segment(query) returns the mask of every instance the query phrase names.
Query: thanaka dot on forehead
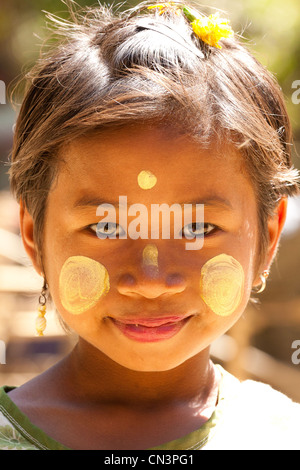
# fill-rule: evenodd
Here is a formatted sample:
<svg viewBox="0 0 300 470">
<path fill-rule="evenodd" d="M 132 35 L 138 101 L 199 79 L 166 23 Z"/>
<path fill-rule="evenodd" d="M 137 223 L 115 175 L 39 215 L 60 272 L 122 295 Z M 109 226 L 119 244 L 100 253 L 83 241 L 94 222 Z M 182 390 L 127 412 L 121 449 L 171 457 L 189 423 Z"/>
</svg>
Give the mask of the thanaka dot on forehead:
<svg viewBox="0 0 300 470">
<path fill-rule="evenodd" d="M 138 178 L 138 184 L 142 189 L 146 190 L 151 189 L 156 185 L 157 181 L 157 179 L 155 175 L 150 171 L 146 170 L 142 170 L 139 174 L 137 180 Z"/>
</svg>

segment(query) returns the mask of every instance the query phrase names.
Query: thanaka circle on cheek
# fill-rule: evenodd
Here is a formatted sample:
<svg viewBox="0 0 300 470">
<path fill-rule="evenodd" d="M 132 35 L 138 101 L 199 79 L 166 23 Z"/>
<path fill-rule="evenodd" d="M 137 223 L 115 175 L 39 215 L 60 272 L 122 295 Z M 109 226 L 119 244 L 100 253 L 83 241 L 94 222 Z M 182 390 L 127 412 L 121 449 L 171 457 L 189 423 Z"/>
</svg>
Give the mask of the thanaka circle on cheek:
<svg viewBox="0 0 300 470">
<path fill-rule="evenodd" d="M 74 315 L 78 315 L 84 313 L 97 304 L 97 302 L 110 290 L 109 276 L 105 267 L 100 263 L 90 258 L 83 256 L 74 256 L 67 259 L 62 268 L 59 279 L 59 287 L 60 299 L 63 306 L 68 312 Z"/>
<path fill-rule="evenodd" d="M 151 189 L 156 185 L 157 181 L 157 179 L 155 175 L 151 172 L 147 170 L 148 171 L 144 170 L 140 172 L 137 179 L 138 179 L 138 184 L 140 187 L 141 188 L 145 190 Z"/>
<path fill-rule="evenodd" d="M 241 302 L 244 288 L 244 272 L 240 263 L 234 258 L 226 254 L 221 254 L 207 261 L 202 268 L 200 280 L 200 295 L 208 307 L 217 315 L 226 317 L 232 315 L 236 310 Z"/>
</svg>

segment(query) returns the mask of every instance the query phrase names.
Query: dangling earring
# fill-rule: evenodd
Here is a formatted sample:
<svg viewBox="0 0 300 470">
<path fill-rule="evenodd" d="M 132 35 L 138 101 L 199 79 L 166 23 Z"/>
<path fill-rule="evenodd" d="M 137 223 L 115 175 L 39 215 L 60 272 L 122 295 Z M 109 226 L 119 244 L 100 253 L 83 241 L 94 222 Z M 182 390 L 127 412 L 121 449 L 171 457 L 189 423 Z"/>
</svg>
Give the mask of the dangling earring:
<svg viewBox="0 0 300 470">
<path fill-rule="evenodd" d="M 256 294 L 262 293 L 265 290 L 266 286 L 266 282 L 269 276 L 270 272 L 267 270 L 265 270 L 260 276 L 261 281 L 261 285 L 253 288 L 252 291 Z"/>
<path fill-rule="evenodd" d="M 47 322 L 45 317 L 46 311 L 46 306 L 47 300 L 46 293 L 47 295 L 48 286 L 46 282 L 46 280 L 44 280 L 44 284 L 39 298 L 39 303 L 38 314 L 35 325 L 36 327 L 36 332 L 38 336 L 44 336 L 44 331 L 46 327 Z"/>
</svg>

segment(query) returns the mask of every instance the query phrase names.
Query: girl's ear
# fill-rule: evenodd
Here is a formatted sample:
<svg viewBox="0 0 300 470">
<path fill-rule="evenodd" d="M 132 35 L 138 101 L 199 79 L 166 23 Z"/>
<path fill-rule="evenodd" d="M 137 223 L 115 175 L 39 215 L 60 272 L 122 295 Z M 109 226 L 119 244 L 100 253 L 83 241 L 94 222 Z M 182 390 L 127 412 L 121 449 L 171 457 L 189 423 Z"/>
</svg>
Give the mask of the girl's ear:
<svg viewBox="0 0 300 470">
<path fill-rule="evenodd" d="M 280 201 L 273 216 L 269 218 L 268 223 L 269 243 L 269 247 L 267 255 L 267 267 L 271 266 L 272 262 L 276 255 L 279 243 L 279 241 L 286 219 L 287 211 L 287 207 L 288 201 L 287 197 L 283 197 Z"/>
<path fill-rule="evenodd" d="M 288 201 L 287 197 L 283 197 L 278 204 L 273 216 L 269 217 L 268 222 L 268 228 L 269 240 L 268 249 L 266 254 L 264 263 L 261 267 L 261 271 L 255 281 L 254 286 L 260 284 L 259 275 L 265 270 L 269 270 L 271 266 L 272 262 L 276 255 L 278 247 L 281 234 L 286 220 L 287 208 Z"/>
<path fill-rule="evenodd" d="M 21 234 L 25 250 L 32 262 L 35 269 L 39 275 L 43 276 L 43 272 L 41 264 L 40 258 L 37 247 L 34 241 L 34 223 L 32 217 L 29 213 L 22 201 L 20 203 L 20 226 Z"/>
</svg>

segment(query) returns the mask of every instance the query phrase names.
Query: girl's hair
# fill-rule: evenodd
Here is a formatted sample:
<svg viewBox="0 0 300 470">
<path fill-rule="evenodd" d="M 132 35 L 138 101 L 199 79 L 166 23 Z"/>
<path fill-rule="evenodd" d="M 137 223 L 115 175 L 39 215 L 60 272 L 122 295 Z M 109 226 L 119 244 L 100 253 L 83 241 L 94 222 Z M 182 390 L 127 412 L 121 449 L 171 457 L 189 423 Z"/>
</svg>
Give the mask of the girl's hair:
<svg viewBox="0 0 300 470">
<path fill-rule="evenodd" d="M 145 3 L 137 8 L 121 13 L 104 6 L 87 9 L 79 14 L 72 12 L 72 21 L 63 21 L 48 14 L 62 40 L 51 51 L 41 58 L 27 78 L 29 83 L 16 125 L 10 173 L 12 189 L 17 199 L 22 201 L 34 219 L 34 237 L 41 255 L 42 251 L 43 230 L 48 194 L 59 168 L 58 150 L 67 142 L 87 133 L 139 123 L 149 123 L 161 126 L 175 126 L 177 130 L 194 138 L 203 146 L 228 140 L 239 149 L 242 160 L 256 190 L 260 235 L 260 259 L 264 256 L 268 240 L 267 220 L 273 213 L 280 198 L 296 194 L 298 190 L 298 173 L 291 163 L 291 128 L 281 90 L 271 74 L 255 59 L 237 37 L 221 40 L 222 49 L 209 46 L 196 36 L 185 16 L 172 11 L 159 15 L 157 9 L 145 12 Z"/>
</svg>

